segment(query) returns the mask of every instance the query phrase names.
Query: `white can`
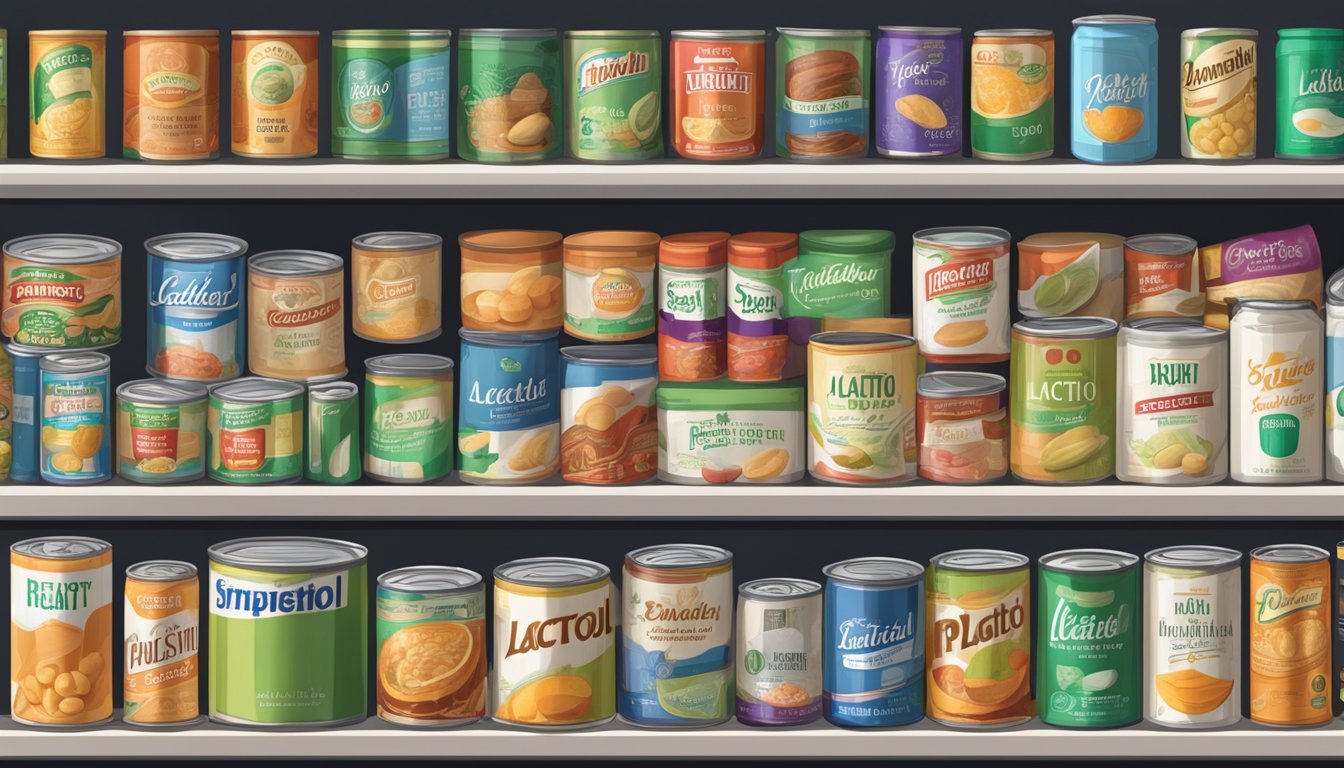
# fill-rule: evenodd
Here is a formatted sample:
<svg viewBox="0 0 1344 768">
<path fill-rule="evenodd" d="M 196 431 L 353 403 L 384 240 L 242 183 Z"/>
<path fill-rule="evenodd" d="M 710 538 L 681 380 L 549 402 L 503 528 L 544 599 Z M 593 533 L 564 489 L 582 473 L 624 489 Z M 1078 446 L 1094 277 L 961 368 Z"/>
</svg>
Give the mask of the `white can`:
<svg viewBox="0 0 1344 768">
<path fill-rule="evenodd" d="M 1275 300 L 1247 299 L 1234 302 L 1230 309 L 1231 425 L 1231 478 L 1239 482 L 1263 484 L 1315 482 L 1323 478 L 1323 346 L 1324 324 L 1312 300 Z"/>
<path fill-rule="evenodd" d="M 1150 318 L 1126 322 L 1118 334 L 1118 423 L 1121 435 L 1117 442 L 1116 475 L 1122 481 L 1161 485 L 1200 485 L 1223 481 L 1228 475 L 1228 411 L 1227 388 L 1228 366 L 1228 332 L 1178 318 Z"/>
<path fill-rule="evenodd" d="M 1344 268 L 1332 274 L 1326 285 L 1326 380 L 1327 396 L 1326 405 L 1326 478 L 1333 482 L 1344 482 Z"/>
<path fill-rule="evenodd" d="M 914 234 L 912 265 L 915 290 L 913 328 L 922 357 L 932 363 L 981 363 L 1007 361 L 1010 355 L 1010 234 L 1005 230 L 989 227 L 946 227 L 921 230 Z"/>
<path fill-rule="evenodd" d="M 821 716 L 823 688 L 823 599 L 820 585 L 814 581 L 786 578 L 768 578 L 747 582 L 738 588 L 736 655 L 736 717 L 740 723 L 755 726 L 798 725 L 815 721 Z"/>
</svg>

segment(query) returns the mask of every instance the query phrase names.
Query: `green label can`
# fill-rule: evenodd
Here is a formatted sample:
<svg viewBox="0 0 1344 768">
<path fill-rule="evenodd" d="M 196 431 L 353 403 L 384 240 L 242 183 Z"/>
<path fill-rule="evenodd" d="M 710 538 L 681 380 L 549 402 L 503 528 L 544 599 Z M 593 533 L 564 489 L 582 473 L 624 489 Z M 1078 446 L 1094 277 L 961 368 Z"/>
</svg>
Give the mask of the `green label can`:
<svg viewBox="0 0 1344 768">
<path fill-rule="evenodd" d="M 332 156 L 348 158 L 429 160 L 448 157 L 450 149 L 450 31 L 446 30 L 338 30 L 333 33 L 333 71 Z"/>
<path fill-rule="evenodd" d="M 207 387 L 191 382 L 153 379 L 125 382 L 117 388 L 116 456 L 118 476 L 133 482 L 159 484 L 197 480 L 205 475 L 203 449 L 207 406 Z"/>
<path fill-rule="evenodd" d="M 1137 555 L 1107 550 L 1070 550 L 1044 555 L 1040 560 L 1037 690 L 1038 716 L 1049 725 L 1080 728 L 1113 728 L 1137 723 L 1142 717 L 1140 577 Z"/>
<path fill-rule="evenodd" d="M 1344 157 L 1344 28 L 1297 28 L 1280 30 L 1276 53 L 1276 157 L 1316 160 L 1332 160 Z"/>
<path fill-rule="evenodd" d="M 447 476 L 453 467 L 453 363 L 449 358 L 422 354 L 395 354 L 366 359 L 364 471 L 370 476 L 385 482 L 412 484 L 428 482 Z"/>
<path fill-rule="evenodd" d="M 837 160 L 866 156 L 868 147 L 871 43 L 868 30 L 809 29 L 780 27 L 776 50 L 776 156 L 798 160 Z"/>
<path fill-rule="evenodd" d="M 307 458 L 305 462 L 304 475 L 307 480 L 327 484 L 347 484 L 359 480 L 361 473 L 358 388 L 354 383 L 336 382 L 311 386 L 308 392 L 308 409 L 305 440 Z"/>
<path fill-rule="evenodd" d="M 637 161 L 663 157 L 661 40 L 658 31 L 570 31 L 565 34 L 566 70 L 570 76 L 567 97 L 569 121 L 568 142 L 569 156 L 583 160 L 605 162 Z"/>
<path fill-rule="evenodd" d="M 209 445 L 208 477 L 217 481 L 239 484 L 262 484 L 296 482 L 302 477 L 304 393 L 304 385 L 275 379 L 249 377 L 217 385 L 210 389 L 207 418 L 207 437 Z"/>
<path fill-rule="evenodd" d="M 973 155 L 981 159 L 1021 161 L 1050 157 L 1054 149 L 1054 79 L 1055 42 L 1053 32 L 1040 29 L 992 29 L 976 31 L 971 48 L 971 140 Z"/>
<path fill-rule="evenodd" d="M 512 163 L 558 158 L 562 153 L 561 132 L 563 109 L 561 98 L 562 64 L 558 32 L 554 29 L 462 29 L 460 33 L 458 77 L 458 102 L 456 110 L 458 156 L 470 161 L 489 163 Z"/>
</svg>

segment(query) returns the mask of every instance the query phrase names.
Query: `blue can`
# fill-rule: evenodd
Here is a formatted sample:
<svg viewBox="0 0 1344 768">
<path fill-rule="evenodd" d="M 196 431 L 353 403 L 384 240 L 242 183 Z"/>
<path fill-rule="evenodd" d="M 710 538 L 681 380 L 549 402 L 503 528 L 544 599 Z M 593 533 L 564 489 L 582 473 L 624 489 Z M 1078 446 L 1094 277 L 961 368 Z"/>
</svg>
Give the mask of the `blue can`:
<svg viewBox="0 0 1344 768">
<path fill-rule="evenodd" d="M 245 267 L 248 243 L 236 237 L 203 233 L 159 235 L 146 241 L 148 268 L 147 372 L 156 377 L 213 383 L 241 376 L 246 357 L 246 292 Z"/>
<path fill-rule="evenodd" d="M 13 363 L 13 386 L 11 447 L 13 451 L 9 479 L 15 482 L 36 483 L 40 480 L 40 439 L 38 425 L 41 395 L 41 377 L 39 365 L 41 358 L 54 352 L 34 349 L 15 344 L 6 344 L 5 349 Z"/>
<path fill-rule="evenodd" d="M 656 346 L 651 344 L 627 345 L 578 345 L 561 349 L 561 442 L 560 471 L 562 479 L 571 482 L 600 485 L 630 484 L 649 480 L 656 474 L 658 461 L 658 435 L 655 393 L 658 381 Z"/>
<path fill-rule="evenodd" d="M 1095 163 L 1132 163 L 1150 160 L 1156 155 L 1158 143 L 1158 35 L 1153 18 L 1127 15 L 1101 15 L 1075 18 L 1071 62 L 1071 150 L 1077 159 Z"/>
<path fill-rule="evenodd" d="M 823 715 L 829 722 L 846 727 L 889 727 L 915 723 L 924 716 L 924 567 L 908 560 L 883 557 L 864 557 L 831 564 L 822 571 L 827 577 L 824 613 L 825 651 L 823 697 Z"/>
<path fill-rule="evenodd" d="M 113 472 L 111 444 L 112 420 L 111 404 L 113 393 L 110 383 L 110 357 L 98 352 L 70 352 L 45 355 L 39 362 L 41 381 L 41 397 L 40 414 L 37 426 L 40 446 L 40 475 L 44 482 L 65 485 L 83 485 L 111 480 Z"/>
<path fill-rule="evenodd" d="M 559 466 L 560 440 L 560 402 L 558 376 L 558 332 L 497 332 L 460 329 L 461 349 L 459 380 L 458 438 L 457 468 L 462 481 L 480 484 L 515 485 L 539 482 L 555 474 Z"/>
</svg>

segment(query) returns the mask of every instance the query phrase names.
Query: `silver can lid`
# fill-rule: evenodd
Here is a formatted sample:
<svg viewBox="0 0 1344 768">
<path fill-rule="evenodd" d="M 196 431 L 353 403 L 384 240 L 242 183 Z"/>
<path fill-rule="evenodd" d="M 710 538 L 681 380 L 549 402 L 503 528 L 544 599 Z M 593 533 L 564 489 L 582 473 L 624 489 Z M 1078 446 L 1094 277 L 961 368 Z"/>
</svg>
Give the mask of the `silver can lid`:
<svg viewBox="0 0 1344 768">
<path fill-rule="evenodd" d="M 929 228 L 917 231 L 913 235 L 913 240 L 951 248 L 978 248 L 1006 244 L 1011 241 L 1011 234 L 1002 228 L 979 226 L 954 227 Z"/>
<path fill-rule="evenodd" d="M 925 570 L 923 566 L 912 561 L 889 557 L 860 557 L 833 563 L 823 568 L 823 574 L 830 579 L 840 582 L 868 586 L 899 586 L 919 582 L 922 578 Z"/>
<path fill-rule="evenodd" d="M 1017 570 L 1028 566 L 1030 560 L 1024 555 L 1000 550 L 986 549 L 963 549 L 942 553 L 933 557 L 930 562 L 936 568 L 947 570 L 982 573 L 991 572 L 1005 572 Z"/>
<path fill-rule="evenodd" d="M 1003 377 L 995 374 L 976 372 L 936 372 L 919 376 L 917 380 L 917 394 L 922 397 L 937 398 L 951 398 L 993 394 L 1006 390 L 1006 382 Z"/>
<path fill-rule="evenodd" d="M 809 337 L 809 343 L 823 344 L 837 346 L 892 345 L 901 348 L 907 347 L 917 344 L 916 340 L 911 336 L 900 334 L 870 331 L 824 331 L 813 334 Z"/>
<path fill-rule="evenodd" d="M 11 545 L 11 551 L 15 553 L 41 559 L 66 560 L 81 559 L 95 556 L 111 551 L 113 545 L 103 540 L 91 537 L 73 536 L 46 536 L 22 540 Z"/>
<path fill-rule="evenodd" d="M 209 391 L 205 385 L 186 381 L 159 379 L 150 378 L 125 382 L 116 388 L 117 399 L 128 400 L 136 403 L 158 405 L 177 405 L 202 402 L 207 398 Z"/>
<path fill-rule="evenodd" d="M 1290 564 L 1308 563 L 1329 559 L 1329 554 L 1326 550 L 1309 545 L 1297 544 L 1277 544 L 1259 547 L 1250 552 L 1251 559 L 1264 562 Z"/>
<path fill-rule="evenodd" d="M 79 352 L 59 352 L 43 356 L 39 363 L 39 370 L 56 373 L 90 373 L 97 372 L 110 366 L 110 359 L 108 355 L 98 352 L 83 351 Z"/>
<path fill-rule="evenodd" d="M 553 588 L 580 586 L 602 582 L 610 579 L 610 570 L 602 564 L 583 559 L 554 557 L 542 557 L 516 560 L 497 566 L 493 576 L 499 581 L 526 586 Z"/>
<path fill-rule="evenodd" d="M 413 354 L 391 354 L 365 359 L 366 374 L 394 377 L 431 377 L 452 376 L 453 362 L 449 358 L 435 355 L 411 353 Z"/>
<path fill-rule="evenodd" d="M 306 573 L 311 571 L 344 569 L 362 564 L 367 560 L 368 550 L 362 545 L 334 539 L 294 536 L 275 536 L 234 539 L 208 547 L 208 556 L 211 562 L 235 567 L 274 573 Z"/>
<path fill-rule="evenodd" d="M 559 330 L 510 332 L 500 331 L 485 331 L 459 328 L 459 336 L 464 342 L 475 345 L 494 347 L 516 347 L 527 346 L 557 338 L 559 334 Z"/>
<path fill-rule="evenodd" d="M 1145 554 L 1144 559 L 1150 564 L 1163 567 L 1214 572 L 1224 571 L 1239 566 L 1243 556 L 1241 552 L 1227 548 L 1205 545 L 1175 545 L 1152 550 Z"/>
<path fill-rule="evenodd" d="M 308 395 L 311 400 L 319 402 L 339 402 L 353 399 L 357 397 L 359 393 L 358 387 L 355 383 L 343 382 L 330 382 L 308 386 Z"/>
<path fill-rule="evenodd" d="M 206 233 L 177 233 L 156 236 L 145 241 L 144 246 L 149 254 L 166 260 L 197 263 L 203 263 L 233 259 L 244 255 L 248 248 L 247 242 L 239 238 L 226 235 Z"/>
<path fill-rule="evenodd" d="M 1159 343 L 1165 346 L 1187 346 L 1212 343 L 1225 339 L 1228 335 L 1228 331 L 1203 325 L 1201 321 L 1191 318 L 1169 317 L 1149 317 L 1126 321 L 1121 325 L 1121 333 L 1127 340 L 1131 339 Z"/>
<path fill-rule="evenodd" d="M 647 546 L 627 553 L 626 562 L 642 567 L 663 570 L 674 570 L 711 568 L 732 562 L 732 553 L 728 550 L 713 546 L 694 544 L 670 544 Z"/>
<path fill-rule="evenodd" d="M 1027 336 L 1046 338 L 1069 339 L 1090 339 L 1110 337 L 1117 334 L 1119 325 L 1115 320 L 1103 317 L 1075 316 L 1077 317 L 1050 317 L 1025 319 L 1014 324 L 1013 330 Z"/>
<path fill-rule="evenodd" d="M 1189 255 L 1197 249 L 1197 243 L 1194 239 L 1184 235 L 1165 233 L 1130 236 L 1124 240 L 1124 247 L 1147 254 L 1162 256 Z"/>
<path fill-rule="evenodd" d="M 132 565 L 126 569 L 126 577 L 131 580 L 150 582 L 171 582 L 197 578 L 198 570 L 195 565 L 183 561 L 171 560 L 151 560 L 137 563 Z"/>
<path fill-rule="evenodd" d="M 743 583 L 737 590 L 741 597 L 759 601 L 779 601 L 796 599 L 819 594 L 821 590 L 821 585 L 811 580 L 788 578 L 764 578 Z"/>
<path fill-rule="evenodd" d="M 878 27 L 880 32 L 889 33 L 909 33 L 929 35 L 960 35 L 962 28 L 958 27 L 936 27 L 914 26 L 901 26 L 887 25 Z"/>
<path fill-rule="evenodd" d="M 979 30 L 974 33 L 974 37 L 1011 38 L 1046 38 L 1053 39 L 1054 35 L 1052 30 L 1033 28 L 992 28 Z"/>
<path fill-rule="evenodd" d="M 26 261 L 50 265 L 78 265 L 104 262 L 120 256 L 122 249 L 117 241 L 102 237 L 72 234 L 50 234 L 19 237 L 5 242 L 2 247 L 4 253 Z"/>
<path fill-rule="evenodd" d="M 765 30 L 742 29 L 734 29 L 732 30 L 673 30 L 669 36 L 673 39 L 707 40 L 726 41 L 749 41 L 764 40 L 766 34 Z"/>
<path fill-rule="evenodd" d="M 429 233 L 402 231 L 386 231 L 363 234 L 353 238 L 352 243 L 354 247 L 366 250 L 377 251 L 415 251 L 442 247 L 442 237 L 438 235 Z"/>
<path fill-rule="evenodd" d="M 1232 298 L 1228 301 L 1229 307 L 1229 319 L 1234 317 L 1243 310 L 1266 311 L 1272 312 L 1309 311 L 1314 315 L 1318 313 L 1316 304 L 1311 299 L 1270 299 L 1248 298 Z"/>
<path fill-rule="evenodd" d="M 578 345 L 561 348 L 560 355 L 567 363 L 602 366 L 621 366 L 652 365 L 657 363 L 657 346 L 652 344 L 610 345 L 590 344 L 592 345 Z"/>
<path fill-rule="evenodd" d="M 324 275 L 344 270 L 344 261 L 337 255 L 325 252 L 304 250 L 274 250 L 255 254 L 249 258 L 247 263 L 249 271 L 272 277 L 306 277 Z"/>
<path fill-rule="evenodd" d="M 1134 568 L 1139 561 L 1139 556 L 1118 551 L 1099 549 L 1075 549 L 1054 552 L 1041 556 L 1038 561 L 1042 569 L 1058 572 L 1078 574 L 1093 574 L 1116 573 Z"/>
<path fill-rule="evenodd" d="M 265 403 L 279 401 L 303 396 L 305 391 L 304 385 L 283 380 L 261 377 L 247 377 L 213 385 L 209 390 L 211 397 L 225 402 L 242 403 Z"/>
<path fill-rule="evenodd" d="M 378 575 L 377 583 L 380 588 L 401 592 L 424 595 L 443 596 L 472 592 L 481 589 L 482 579 L 480 574 L 465 568 L 446 566 L 414 566 L 400 568 Z"/>
<path fill-rule="evenodd" d="M 1325 290 L 1327 304 L 1333 306 L 1344 306 L 1344 267 L 1332 274 L 1327 282 Z"/>
</svg>

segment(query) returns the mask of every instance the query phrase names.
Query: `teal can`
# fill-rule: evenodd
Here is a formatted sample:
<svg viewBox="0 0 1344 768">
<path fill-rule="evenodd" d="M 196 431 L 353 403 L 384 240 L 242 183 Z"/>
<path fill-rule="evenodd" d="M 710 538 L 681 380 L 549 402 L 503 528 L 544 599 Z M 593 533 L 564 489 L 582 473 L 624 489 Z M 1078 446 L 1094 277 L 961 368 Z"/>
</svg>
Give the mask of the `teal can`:
<svg viewBox="0 0 1344 768">
<path fill-rule="evenodd" d="M 113 472 L 111 441 L 113 391 L 110 385 L 110 358 L 104 353 L 84 351 L 46 355 L 39 361 L 41 402 L 39 408 L 40 472 L 43 482 L 64 485 L 83 485 L 111 480 Z"/>
<path fill-rule="evenodd" d="M 333 382 L 309 387 L 305 438 L 306 454 L 304 477 L 309 481 L 327 484 L 350 484 L 361 478 L 360 418 L 358 385 L 346 382 Z"/>
<path fill-rule="evenodd" d="M 358 29 L 333 32 L 332 153 L 334 157 L 369 160 L 434 160 L 450 156 L 450 31 L 430 29 Z"/>
<path fill-rule="evenodd" d="M 1280 30 L 1276 51 L 1276 157 L 1288 159 L 1329 160 L 1344 158 L 1344 28 L 1297 28 Z"/>
</svg>

